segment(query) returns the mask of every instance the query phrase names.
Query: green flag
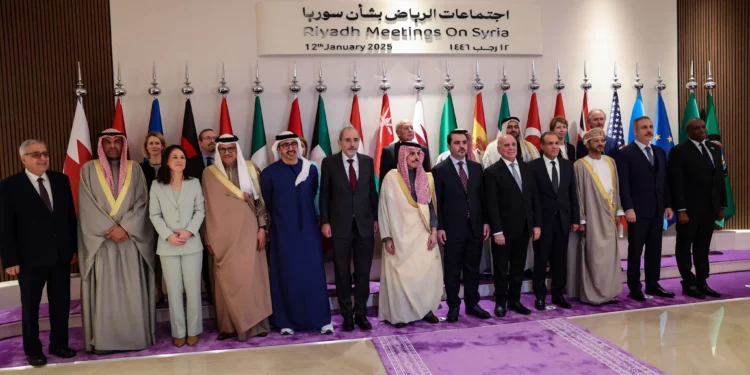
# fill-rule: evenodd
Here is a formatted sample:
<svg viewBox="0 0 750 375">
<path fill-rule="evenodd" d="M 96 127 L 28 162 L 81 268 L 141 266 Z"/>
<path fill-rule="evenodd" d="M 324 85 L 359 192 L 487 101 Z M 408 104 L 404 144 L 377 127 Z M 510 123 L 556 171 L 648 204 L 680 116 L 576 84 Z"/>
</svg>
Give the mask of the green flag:
<svg viewBox="0 0 750 375">
<path fill-rule="evenodd" d="M 261 107 L 260 97 L 256 96 L 255 101 L 252 136 L 251 155 L 251 161 L 261 170 L 265 168 L 269 163 L 269 157 L 264 126 L 264 122 Z"/>
<path fill-rule="evenodd" d="M 501 103 L 500 111 L 498 121 L 498 131 L 502 131 L 502 121 L 507 118 L 510 117 L 509 106 L 507 95 L 508 94 L 504 92 L 502 96 Z"/>
<path fill-rule="evenodd" d="M 728 173 L 725 154 L 715 110 L 713 97 L 710 90 L 707 95 L 706 119 L 705 121 L 709 140 L 720 146 L 722 155 L 722 163 L 725 179 L 725 184 L 727 199 L 727 206 L 725 210 L 725 218 L 716 222 L 718 226 L 724 227 L 724 221 L 734 216 L 736 212 L 736 208 L 730 180 Z"/>
<path fill-rule="evenodd" d="M 449 151 L 448 147 L 447 136 L 451 131 L 457 129 L 457 124 L 452 98 L 452 97 L 449 91 L 443 108 L 441 119 L 440 131 L 439 148 L 439 154 L 442 154 L 444 152 Z"/>
<path fill-rule="evenodd" d="M 327 156 L 332 154 L 328 127 L 324 103 L 322 95 L 319 95 L 318 105 L 317 110 L 314 130 L 309 157 L 310 160 L 316 162 L 320 167 L 322 164 L 322 160 Z"/>
<path fill-rule="evenodd" d="M 700 114 L 698 108 L 694 92 L 691 91 L 689 95 L 683 115 L 681 126 L 679 132 L 679 142 L 683 142 L 687 139 L 686 126 L 687 122 L 692 119 L 696 118 L 700 118 Z"/>
</svg>

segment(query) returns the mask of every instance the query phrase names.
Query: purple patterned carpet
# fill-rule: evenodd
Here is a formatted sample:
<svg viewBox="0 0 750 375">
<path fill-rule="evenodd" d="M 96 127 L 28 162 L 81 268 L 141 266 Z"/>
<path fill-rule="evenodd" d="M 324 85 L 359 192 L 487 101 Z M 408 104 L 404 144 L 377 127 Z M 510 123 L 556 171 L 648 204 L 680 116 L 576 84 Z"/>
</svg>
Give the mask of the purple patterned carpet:
<svg viewBox="0 0 750 375">
<path fill-rule="evenodd" d="M 369 310 L 370 321 L 374 324 L 374 331 L 364 331 L 344 332 L 339 330 L 342 320 L 340 316 L 333 316 L 332 320 L 337 330 L 336 334 L 324 335 L 317 332 L 298 332 L 291 336 L 281 336 L 277 331 L 264 338 L 253 338 L 243 343 L 232 340 L 220 341 L 214 340 L 217 334 L 213 322 L 204 319 L 204 333 L 200 335 L 201 341 L 194 347 L 177 348 L 173 346 L 168 322 L 157 323 L 156 344 L 147 350 L 131 352 L 124 352 L 102 356 L 81 352 L 72 360 L 64 360 L 53 356 L 48 357 L 50 363 L 56 363 L 157 355 L 272 346 L 398 335 L 405 335 L 438 331 L 502 325 L 507 324 L 636 309 L 693 303 L 702 301 L 681 295 L 679 279 L 662 280 L 662 287 L 677 292 L 677 297 L 673 299 L 653 298 L 641 303 L 627 299 L 628 290 L 626 286 L 618 304 L 593 307 L 572 300 L 573 308 L 569 310 L 559 309 L 535 312 L 528 316 L 523 316 L 510 312 L 506 318 L 493 318 L 487 321 L 461 315 L 459 322 L 453 324 L 444 322 L 434 325 L 424 322 L 415 322 L 401 329 L 397 329 L 376 319 L 377 311 L 375 307 Z M 709 284 L 715 289 L 722 293 L 722 299 L 743 298 L 750 297 L 750 289 L 744 286 L 750 283 L 750 271 L 715 275 L 709 279 Z M 0 340 L 0 368 L 28 365 L 23 351 L 21 337 Z M 80 350 L 83 346 L 82 328 L 71 328 L 70 333 L 70 347 Z M 522 302 L 529 307 L 533 307 L 534 296 L 526 293 L 522 298 Z M 494 301 L 487 299 L 480 302 L 481 307 L 491 311 L 494 306 Z M 444 302 L 435 313 L 442 318 L 448 313 Z M 40 337 L 46 348 L 49 338 L 49 332 L 41 332 Z"/>
<path fill-rule="evenodd" d="M 464 329 L 432 332 L 407 335 L 384 336 L 372 339 L 389 375 L 419 374 L 450 375 L 475 374 L 515 374 L 519 375 L 546 374 L 552 375 L 567 374 L 634 374 L 649 375 L 663 374 L 659 370 L 634 358 L 617 347 L 564 318 L 549 320 Z"/>
<path fill-rule="evenodd" d="M 709 254 L 709 260 L 710 264 L 750 260 L 750 250 L 732 250 L 730 251 L 726 251 L 720 252 L 716 251 Z M 677 267 L 676 257 L 673 255 L 669 255 L 661 257 L 661 268 L 670 267 Z M 622 266 L 626 271 L 628 267 L 627 260 L 621 260 Z M 640 269 L 644 270 L 644 259 L 641 257 Z"/>
</svg>

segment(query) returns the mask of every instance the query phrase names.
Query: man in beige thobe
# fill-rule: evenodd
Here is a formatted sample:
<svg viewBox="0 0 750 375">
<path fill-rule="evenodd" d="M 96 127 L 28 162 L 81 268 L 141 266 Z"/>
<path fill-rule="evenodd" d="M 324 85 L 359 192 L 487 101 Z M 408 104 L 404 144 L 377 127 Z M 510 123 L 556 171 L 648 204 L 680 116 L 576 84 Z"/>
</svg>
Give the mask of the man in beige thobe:
<svg viewBox="0 0 750 375">
<path fill-rule="evenodd" d="M 82 289 L 84 344 L 86 351 L 99 353 L 145 349 L 154 344 L 155 318 L 155 277 L 154 272 L 155 256 L 154 231 L 148 216 L 148 196 L 144 174 L 139 165 L 127 159 L 127 141 L 124 135 L 115 129 L 107 129 L 100 135 L 98 149 L 98 160 L 89 161 L 82 167 L 79 185 L 79 248 Z"/>
<path fill-rule="evenodd" d="M 598 127 L 589 131 L 584 137 L 584 143 L 588 148 L 588 155 L 575 162 L 574 167 L 578 188 L 582 236 L 581 245 L 582 250 L 576 254 L 580 257 L 574 261 L 573 277 L 575 284 L 569 284 L 569 291 L 580 298 L 582 302 L 594 305 L 617 302 L 616 298 L 622 291 L 622 277 L 620 256 L 617 241 L 617 216 L 625 216 L 620 204 L 618 175 L 614 160 L 603 154 L 606 141 L 604 131 Z"/>
<path fill-rule="evenodd" d="M 272 311 L 267 260 L 265 251 L 267 216 L 260 189 L 258 168 L 252 163 L 244 159 L 236 137 L 232 135 L 221 135 L 217 140 L 215 159 L 222 161 L 206 168 L 203 173 L 202 183 L 205 196 L 206 222 L 206 244 L 214 259 L 214 293 L 219 334 L 216 340 L 225 340 L 236 335 L 241 342 L 253 336 L 265 337 L 270 329 L 268 318 Z"/>
<path fill-rule="evenodd" d="M 418 144 L 409 142 L 402 142 L 399 148 L 397 167 L 386 174 L 381 187 L 378 218 L 384 246 L 379 297 L 379 319 L 387 321 L 399 328 L 410 322 L 422 319 L 434 324 L 440 322 L 433 312 L 440 304 L 443 288 L 443 273 L 440 252 L 437 246 L 437 216 L 435 206 L 434 184 L 431 175 L 425 172 L 422 165 L 425 156 Z"/>
</svg>

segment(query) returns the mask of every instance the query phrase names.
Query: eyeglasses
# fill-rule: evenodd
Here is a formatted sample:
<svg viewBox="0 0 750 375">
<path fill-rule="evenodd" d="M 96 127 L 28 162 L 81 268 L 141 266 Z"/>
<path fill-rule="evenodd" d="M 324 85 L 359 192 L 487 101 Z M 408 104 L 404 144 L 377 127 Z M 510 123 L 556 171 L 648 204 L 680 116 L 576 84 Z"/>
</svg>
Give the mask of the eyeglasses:
<svg viewBox="0 0 750 375">
<path fill-rule="evenodd" d="M 280 148 L 284 150 L 287 150 L 291 148 L 295 149 L 298 148 L 298 143 L 296 142 L 292 142 L 290 143 L 284 143 L 279 145 Z"/>
<path fill-rule="evenodd" d="M 237 148 L 235 147 L 230 147 L 228 148 L 218 148 L 218 152 L 221 154 L 225 154 L 232 153 L 236 152 Z"/>
<path fill-rule="evenodd" d="M 27 153 L 23 155 L 26 156 L 30 156 L 35 159 L 38 159 L 42 157 L 49 158 L 49 152 L 45 151 L 43 152 L 37 152 Z"/>
<path fill-rule="evenodd" d="M 201 138 L 203 139 L 201 140 L 208 141 L 215 141 L 217 137 L 215 136 L 205 136 Z"/>
</svg>

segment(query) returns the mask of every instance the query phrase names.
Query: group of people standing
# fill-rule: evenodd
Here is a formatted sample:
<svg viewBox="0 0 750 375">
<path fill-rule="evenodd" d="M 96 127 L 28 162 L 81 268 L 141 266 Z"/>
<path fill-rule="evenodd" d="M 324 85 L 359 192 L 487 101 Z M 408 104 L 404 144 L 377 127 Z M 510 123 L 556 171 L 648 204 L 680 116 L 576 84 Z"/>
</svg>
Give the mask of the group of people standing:
<svg viewBox="0 0 750 375">
<path fill-rule="evenodd" d="M 645 244 L 646 294 L 675 297 L 659 285 L 662 221 L 678 214 L 676 254 L 685 294 L 697 298 L 720 295 L 708 286 L 708 249 L 715 219 L 722 215 L 726 201 L 719 149 L 706 138 L 705 122 L 695 118 L 686 124 L 690 140 L 674 147 L 669 156 L 652 142 L 653 123 L 647 116 L 634 120 L 636 142 L 618 151 L 604 133 L 604 111 L 594 109 L 587 120 L 592 127 L 576 148 L 562 141 L 569 125 L 563 117 L 555 117 L 541 139 L 541 151 L 520 138 L 520 119 L 504 118 L 503 130 L 482 155 L 473 151 L 469 132 L 455 129 L 447 137 L 449 151 L 430 172 L 429 151 L 415 142 L 412 123 L 401 120 L 395 129 L 400 140 L 384 149 L 379 163 L 359 152 L 359 132 L 349 125 L 338 133 L 340 152 L 325 158 L 320 166 L 305 158 L 305 141 L 289 131 L 278 135 L 272 148 L 275 161 L 263 170 L 244 158 L 236 135 L 216 135 L 210 128 L 199 133 L 200 153 L 190 158 L 180 145 L 167 146 L 160 134 L 149 133 L 142 149 L 148 160 L 140 165 L 129 161 L 126 136 L 111 128 L 99 134 L 98 159 L 83 165 L 78 186 L 78 218 L 67 176 L 49 170 L 49 154 L 43 141 L 27 140 L 18 150 L 26 170 L 0 182 L 0 254 L 6 272 L 19 278 L 23 312 L 24 351 L 33 366 L 46 364 L 38 334 L 38 311 L 43 287 L 47 282 L 51 325 L 50 354 L 68 358 L 76 354 L 68 346 L 67 329 L 70 294 L 69 263 L 76 252 L 80 260 L 85 350 L 99 353 L 144 349 L 154 344 L 155 304 L 161 297 L 162 277 L 167 288 L 172 335 L 176 346 L 196 345 L 203 329 L 201 278 L 215 305 L 219 340 L 266 336 L 273 325 L 285 336 L 302 329 L 333 333 L 322 254 L 321 235 L 332 240 L 336 290 L 344 331 L 373 328 L 366 316 L 375 237 L 379 231 L 383 246 L 378 317 L 400 328 L 417 319 L 439 324 L 436 314 L 445 287 L 448 307 L 447 322 L 458 321 L 462 280 L 466 314 L 486 320 L 492 316 L 479 306 L 480 265 L 485 241 L 491 240 L 496 316 L 504 317 L 508 310 L 527 315 L 532 312 L 519 301 L 525 269 L 532 269 L 536 309 L 545 310 L 547 265 L 551 273 L 551 303 L 563 308 L 572 308 L 563 293 L 592 305 L 613 303 L 622 290 L 620 262 L 616 233 L 618 216 L 628 220 L 628 284 L 632 300 L 645 301 L 640 282 L 640 261 Z"/>
</svg>

